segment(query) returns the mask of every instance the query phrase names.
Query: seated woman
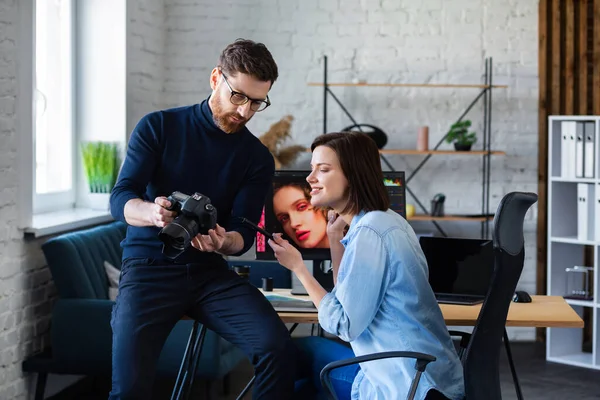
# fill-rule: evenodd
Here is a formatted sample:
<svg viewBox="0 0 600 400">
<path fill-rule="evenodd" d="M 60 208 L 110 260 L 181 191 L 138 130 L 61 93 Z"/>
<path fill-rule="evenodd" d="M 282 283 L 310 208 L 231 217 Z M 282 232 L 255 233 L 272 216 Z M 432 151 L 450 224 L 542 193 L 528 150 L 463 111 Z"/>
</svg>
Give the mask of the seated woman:
<svg viewBox="0 0 600 400">
<path fill-rule="evenodd" d="M 310 187 L 306 184 L 302 185 L 298 183 L 287 183 L 275 187 L 273 193 L 273 210 L 277 220 L 281 225 L 286 235 L 290 238 L 301 248 L 329 248 L 329 239 L 327 233 L 327 214 L 326 210 L 320 209 L 311 205 Z"/>
<path fill-rule="evenodd" d="M 464 388 L 462 366 L 449 335 L 440 309 L 429 285 L 427 264 L 414 231 L 404 218 L 389 209 L 389 200 L 384 185 L 378 150 L 372 139 L 361 133 L 329 133 L 316 138 L 312 145 L 312 171 L 307 179 L 311 187 L 312 205 L 316 207 L 331 207 L 327 230 L 330 241 L 333 275 L 335 286 L 331 293 L 325 291 L 307 269 L 297 249 L 279 235 L 269 242 L 280 264 L 294 272 L 306 289 L 318 309 L 319 321 L 324 330 L 350 343 L 350 348 L 334 341 L 319 337 L 300 338 L 298 345 L 307 354 L 312 371 L 304 371 L 304 375 L 310 377 L 316 390 L 320 391 L 319 373 L 323 366 L 335 360 L 385 351 L 411 351 L 432 354 L 437 360 L 429 364 L 420 381 L 415 399 L 460 399 L 464 397 Z M 415 359 L 393 358 L 363 363 L 334 370 L 330 376 L 339 399 L 405 399 L 415 372 Z"/>
</svg>

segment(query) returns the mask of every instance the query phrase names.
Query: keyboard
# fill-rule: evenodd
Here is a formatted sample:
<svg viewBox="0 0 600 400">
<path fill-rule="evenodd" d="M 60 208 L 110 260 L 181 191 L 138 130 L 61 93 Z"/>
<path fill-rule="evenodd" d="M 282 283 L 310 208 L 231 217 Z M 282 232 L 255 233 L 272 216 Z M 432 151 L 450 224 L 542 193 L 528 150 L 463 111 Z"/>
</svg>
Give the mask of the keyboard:
<svg viewBox="0 0 600 400">
<path fill-rule="evenodd" d="M 473 305 L 483 303 L 485 296 L 477 295 L 452 294 L 450 293 L 435 293 L 435 296 L 438 303 L 443 304 Z"/>
<path fill-rule="evenodd" d="M 277 312 L 312 312 L 316 313 L 318 311 L 313 302 L 309 300 L 292 299 L 288 297 L 275 295 L 265 295 L 273 307 Z"/>
</svg>

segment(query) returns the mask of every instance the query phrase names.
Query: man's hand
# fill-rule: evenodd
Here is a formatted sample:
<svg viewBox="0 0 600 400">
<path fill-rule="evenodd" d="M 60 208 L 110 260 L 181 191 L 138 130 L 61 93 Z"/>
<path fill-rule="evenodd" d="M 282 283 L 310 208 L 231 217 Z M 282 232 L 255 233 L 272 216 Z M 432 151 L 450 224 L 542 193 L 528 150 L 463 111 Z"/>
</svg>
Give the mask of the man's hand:
<svg viewBox="0 0 600 400">
<path fill-rule="evenodd" d="M 338 240 L 340 240 L 344 237 L 346 229 L 348 225 L 334 210 L 328 210 L 328 216 L 327 231 L 328 237 Z"/>
<path fill-rule="evenodd" d="M 226 234 L 227 233 L 224 228 L 217 224 L 214 229 L 210 229 L 207 235 L 198 234 L 191 242 L 192 246 L 197 249 L 204 252 L 220 252 L 225 246 L 227 237 Z"/>
<path fill-rule="evenodd" d="M 167 200 L 167 198 L 163 196 L 157 197 L 152 205 L 152 211 L 150 217 L 150 221 L 154 226 L 162 228 L 171 222 L 176 217 L 177 213 L 173 211 L 170 211 L 166 208 L 171 207 L 171 202 Z"/>
<path fill-rule="evenodd" d="M 286 240 L 282 239 L 280 234 L 274 234 L 273 236 L 275 240 L 268 240 L 268 243 L 273 250 L 276 258 L 281 265 L 295 273 L 298 273 L 301 268 L 306 268 L 300 252 Z"/>
</svg>

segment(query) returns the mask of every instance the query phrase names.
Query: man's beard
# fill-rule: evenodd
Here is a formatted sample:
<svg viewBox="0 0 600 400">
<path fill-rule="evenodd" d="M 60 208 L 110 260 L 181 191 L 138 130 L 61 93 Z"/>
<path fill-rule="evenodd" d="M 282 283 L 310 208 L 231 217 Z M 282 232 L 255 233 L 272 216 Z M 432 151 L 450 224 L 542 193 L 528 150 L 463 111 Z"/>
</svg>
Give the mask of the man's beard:
<svg viewBox="0 0 600 400">
<path fill-rule="evenodd" d="M 243 128 L 244 128 L 248 120 L 242 117 L 236 112 L 224 113 L 220 103 L 221 99 L 219 95 L 215 94 L 211 107 L 213 115 L 213 120 L 217 127 L 226 133 L 230 134 L 237 132 Z M 241 121 L 242 122 L 235 122 L 230 119 L 233 117 Z"/>
</svg>

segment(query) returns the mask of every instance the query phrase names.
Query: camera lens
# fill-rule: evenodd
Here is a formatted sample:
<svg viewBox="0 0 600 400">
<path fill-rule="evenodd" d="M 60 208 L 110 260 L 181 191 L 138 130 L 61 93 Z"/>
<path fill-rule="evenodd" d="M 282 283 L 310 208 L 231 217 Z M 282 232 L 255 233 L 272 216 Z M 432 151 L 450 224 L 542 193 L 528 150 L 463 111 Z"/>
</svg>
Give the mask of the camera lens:
<svg viewBox="0 0 600 400">
<path fill-rule="evenodd" d="M 179 218 L 177 218 L 161 230 L 159 234 L 159 239 L 164 243 L 163 250 L 164 254 L 172 258 L 174 258 L 184 251 L 191 243 L 191 241 L 196 234 L 195 230 L 196 224 L 192 222 L 187 224 L 179 222 L 187 222 L 185 221 L 178 221 Z"/>
<path fill-rule="evenodd" d="M 164 239 L 164 243 L 168 246 L 172 247 L 177 250 L 184 250 L 185 246 L 185 238 L 181 237 L 165 236 Z"/>
</svg>

